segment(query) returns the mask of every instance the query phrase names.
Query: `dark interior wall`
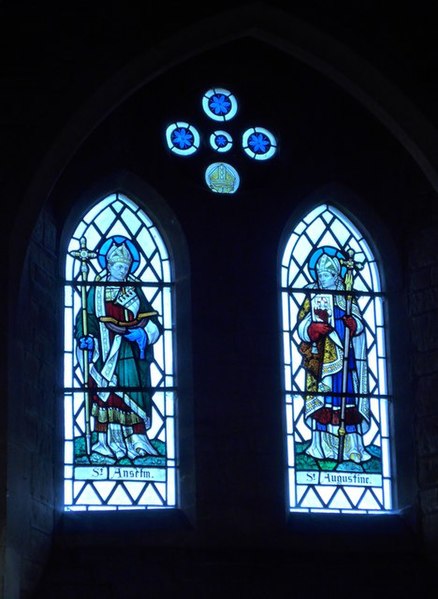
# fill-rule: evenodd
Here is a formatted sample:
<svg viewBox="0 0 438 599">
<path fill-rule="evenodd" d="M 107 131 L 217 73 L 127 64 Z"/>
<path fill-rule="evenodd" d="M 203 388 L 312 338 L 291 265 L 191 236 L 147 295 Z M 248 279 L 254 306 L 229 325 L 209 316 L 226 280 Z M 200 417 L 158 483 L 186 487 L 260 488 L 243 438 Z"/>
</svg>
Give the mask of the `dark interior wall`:
<svg viewBox="0 0 438 599">
<path fill-rule="evenodd" d="M 274 587 L 278 596 L 288 596 L 291 576 L 300 592 L 306 592 L 317 561 L 335 572 L 340 554 L 345 565 L 344 581 L 349 594 L 358 561 L 371 572 L 360 593 L 380 592 L 376 580 L 384 575 L 384 588 L 407 594 L 426 590 L 430 554 L 434 549 L 436 439 L 431 423 L 433 384 L 437 371 L 433 322 L 436 266 L 432 251 L 437 229 L 437 206 L 431 184 L 406 150 L 373 115 L 332 81 L 268 44 L 246 37 L 207 51 L 158 75 L 108 115 L 82 144 L 58 178 L 35 225 L 23 273 L 20 300 L 13 322 L 24 312 L 20 328 L 11 330 L 11 391 L 17 399 L 10 407 L 10 475 L 9 542 L 14 554 L 7 573 L 15 575 L 14 592 L 30 597 L 53 541 L 52 553 L 37 596 L 143 597 L 148 592 L 184 596 L 268 596 Z M 64 523 L 59 512 L 59 462 L 57 427 L 62 421 L 52 377 L 59 337 L 50 314 L 61 315 L 53 298 L 60 298 L 56 269 L 66 223 L 69 227 L 81 208 L 114 185 L 114 173 L 126 190 L 136 188 L 132 181 L 144 181 L 167 204 L 184 232 L 189 259 L 191 310 L 189 330 L 192 353 L 193 402 L 182 435 L 192 426 L 194 442 L 195 500 L 181 519 L 130 517 L 115 526 L 112 521 Z M 390 294 L 395 386 L 401 405 L 394 405 L 396 458 L 401 516 L 375 523 L 330 521 L 287 521 L 284 454 L 277 267 L 281 241 L 287 223 L 303 214 L 320 199 L 332 199 L 347 211 L 370 237 L 380 258 Z M 214 158 L 206 143 L 192 160 L 172 156 L 165 147 L 163 131 L 171 120 L 191 120 L 206 136 L 212 127 L 200 108 L 200 95 L 215 84 L 233 89 L 241 109 L 229 128 L 237 140 L 244 126 L 263 125 L 275 132 L 280 142 L 278 155 L 268 163 L 253 163 L 236 148 L 226 157 L 241 173 L 241 191 L 232 197 L 209 193 L 202 178 L 206 165 Z M 147 209 L 148 197 L 139 197 Z"/>
</svg>

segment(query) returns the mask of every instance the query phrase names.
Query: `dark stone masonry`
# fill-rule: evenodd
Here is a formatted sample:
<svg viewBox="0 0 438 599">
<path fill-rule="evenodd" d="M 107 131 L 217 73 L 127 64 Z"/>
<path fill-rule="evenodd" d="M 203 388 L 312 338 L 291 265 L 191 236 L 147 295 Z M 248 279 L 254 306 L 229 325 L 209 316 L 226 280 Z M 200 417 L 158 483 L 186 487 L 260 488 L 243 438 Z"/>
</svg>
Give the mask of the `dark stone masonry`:
<svg viewBox="0 0 438 599">
<path fill-rule="evenodd" d="M 0 597 L 6 599 L 142 599 L 146 597 L 206 598 L 435 597 L 438 539 L 438 153 L 436 17 L 425 3 L 396 10 L 378 2 L 350 3 L 225 2 L 220 5 L 170 2 L 157 5 L 116 3 L 43 3 L 0 3 L 1 160 L 0 169 L 3 275 L 0 330 L 2 397 L 0 427 Z M 156 216 L 175 265 L 175 347 L 178 396 L 177 433 L 178 505 L 176 510 L 74 513 L 63 511 L 64 420 L 63 407 L 64 256 L 71 233 L 92 204 L 116 190 L 127 194 Z M 279 257 L 286 230 L 319 202 L 333 202 L 363 233 L 376 256 L 384 288 L 391 404 L 390 413 L 394 510 L 379 516 L 288 513 L 279 286 Z M 208 139 L 214 128 L 225 128 L 225 123 L 208 123 L 200 105 L 203 92 L 213 86 L 231 89 L 240 103 L 237 115 L 226 126 L 236 142 L 226 158 L 240 172 L 240 191 L 232 195 L 211 193 L 203 177 L 213 155 Z M 168 152 L 163 135 L 170 122 L 188 120 L 203 134 L 198 155 L 182 158 Z M 280 144 L 273 160 L 255 162 L 238 149 L 243 129 L 262 125 L 274 132 Z M 324 473 L 328 482 L 356 483 L 372 473 Z M 151 476 L 146 465 L 136 477 L 146 480 Z"/>
</svg>

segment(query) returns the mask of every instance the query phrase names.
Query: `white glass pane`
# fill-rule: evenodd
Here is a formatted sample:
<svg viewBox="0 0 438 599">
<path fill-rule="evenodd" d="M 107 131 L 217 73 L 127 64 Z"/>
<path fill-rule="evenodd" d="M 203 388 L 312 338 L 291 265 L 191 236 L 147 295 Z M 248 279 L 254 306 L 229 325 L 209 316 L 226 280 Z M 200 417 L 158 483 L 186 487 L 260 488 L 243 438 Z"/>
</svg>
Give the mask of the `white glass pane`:
<svg viewBox="0 0 438 599">
<path fill-rule="evenodd" d="M 168 471 L 168 502 L 167 502 L 169 506 L 174 506 L 176 502 L 176 497 L 175 478 L 176 470 L 173 468 L 169 468 Z"/>
<path fill-rule="evenodd" d="M 66 440 L 64 447 L 64 460 L 66 464 L 72 464 L 73 462 L 73 445 L 72 441 Z"/>
<path fill-rule="evenodd" d="M 64 399 L 64 432 L 66 440 L 72 440 L 73 434 L 72 410 L 72 405 L 71 396 L 66 395 Z"/>
<path fill-rule="evenodd" d="M 309 281 L 304 274 L 300 273 L 298 277 L 297 277 L 293 280 L 290 281 L 291 286 L 295 288 L 298 288 L 303 287 L 307 285 Z"/>
<path fill-rule="evenodd" d="M 123 215 L 129 235 L 136 236 L 142 224 L 138 217 L 131 212 L 127 213 L 129 212 L 126 210 Z"/>
<path fill-rule="evenodd" d="M 174 437 L 174 422 L 173 418 L 167 418 L 166 420 L 167 432 L 167 456 L 170 460 L 175 458 Z"/>
<path fill-rule="evenodd" d="M 157 411 L 159 412 L 161 416 L 164 416 L 165 404 L 164 396 L 163 393 L 159 392 L 155 392 L 153 396 L 153 402 Z"/>
<path fill-rule="evenodd" d="M 337 243 L 333 236 L 330 232 L 326 232 L 319 242 L 318 241 L 318 246 L 328 246 L 337 247 Z"/>
<path fill-rule="evenodd" d="M 93 247 L 92 248 L 96 247 L 96 246 L 100 240 L 102 235 L 100 231 L 97 230 L 93 224 L 92 224 L 86 229 L 87 247 L 89 248 Z M 76 262 L 78 266 L 78 261 L 76 261 Z M 85 230 L 84 232 L 84 237 L 85 235 Z"/>
<path fill-rule="evenodd" d="M 295 479 L 295 473 L 293 468 L 289 468 L 288 470 L 289 492 L 289 503 L 291 508 L 295 506 L 296 504 L 296 500 Z"/>
<path fill-rule="evenodd" d="M 170 264 L 169 260 L 164 259 L 162 263 L 162 276 L 163 282 L 170 282 L 171 280 L 171 271 Z"/>
<path fill-rule="evenodd" d="M 284 251 L 282 261 L 281 263 L 283 267 L 284 266 L 288 267 L 291 257 L 294 246 L 299 236 L 295 233 L 293 233 L 289 238 Z"/>
<path fill-rule="evenodd" d="M 380 393 L 385 394 L 387 386 L 386 385 L 386 360 L 385 360 L 381 358 L 378 359 L 379 377 L 379 387 Z"/>
<path fill-rule="evenodd" d="M 282 304 L 283 326 L 284 330 L 288 331 L 290 327 L 289 318 L 289 298 L 287 293 L 282 293 L 282 298 L 281 296 Z"/>
<path fill-rule="evenodd" d="M 114 482 L 108 481 L 96 481 L 93 483 L 97 492 L 102 498 L 105 501 L 108 497 L 111 492 L 114 488 L 115 485 Z M 140 486 L 144 486 L 144 482 L 143 484 Z"/>
<path fill-rule="evenodd" d="M 305 262 L 309 255 L 313 247 L 306 237 L 301 237 L 297 243 L 295 247 L 294 256 L 294 260 L 298 262 L 301 266 Z"/>
<path fill-rule="evenodd" d="M 65 275 L 67 280 L 73 279 L 75 273 L 75 269 L 74 268 L 76 265 L 76 260 L 73 260 L 72 256 L 67 255 L 66 257 L 65 268 Z M 75 250 L 78 246 L 76 242 L 73 244 L 69 244 L 74 246 L 70 249 Z M 68 293 L 66 287 L 65 293 Z"/>
<path fill-rule="evenodd" d="M 291 435 L 293 431 L 292 426 L 293 419 L 292 414 L 292 405 L 290 404 L 286 404 L 286 430 L 287 434 Z"/>
<path fill-rule="evenodd" d="M 382 441 L 382 456 L 383 472 L 383 476 L 386 477 L 390 477 L 391 473 L 390 461 L 389 448 L 389 442 L 388 438 L 383 438 Z"/>
<path fill-rule="evenodd" d="M 122 485 L 118 485 L 115 490 L 112 496 L 109 498 L 108 503 L 110 505 L 131 505 L 132 501 Z M 86 501 L 92 503 L 91 498 Z"/>
<path fill-rule="evenodd" d="M 167 372 L 172 373 L 173 369 L 173 352 L 172 341 L 173 343 L 172 334 L 170 331 L 164 331 L 165 354 L 165 368 Z"/>
<path fill-rule="evenodd" d="M 288 284 L 288 269 L 284 267 L 282 267 L 281 270 L 281 287 L 286 287 Z"/>
<path fill-rule="evenodd" d="M 285 384 L 285 390 L 287 391 L 291 391 L 291 378 L 292 380 L 291 372 L 291 368 L 288 366 L 286 366 L 284 370 Z"/>
<path fill-rule="evenodd" d="M 284 357 L 284 361 L 286 365 L 289 365 L 291 361 L 290 346 L 290 338 L 288 333 L 283 334 L 283 345 Z"/>
<path fill-rule="evenodd" d="M 65 480 L 64 485 L 64 501 L 65 505 L 69 505 L 72 503 L 73 499 L 73 493 L 72 484 L 70 480 Z"/>
<path fill-rule="evenodd" d="M 331 225 L 331 229 L 333 233 L 338 240 L 341 246 L 344 246 L 350 234 L 348 230 L 343 224 L 341 221 L 336 219 Z"/>
<path fill-rule="evenodd" d="M 383 313 L 383 302 L 382 298 L 377 297 L 375 300 L 375 311 L 376 325 L 379 326 L 383 326 L 384 322 Z"/>
<path fill-rule="evenodd" d="M 129 495 L 132 499 L 132 501 L 136 501 L 137 500 L 144 489 L 144 483 L 134 482 L 125 482 L 124 484 Z"/>
<path fill-rule="evenodd" d="M 382 327 L 378 327 L 377 330 L 377 340 L 378 352 L 378 356 L 384 358 L 386 357 L 385 346 L 385 341 L 384 330 Z"/>
<path fill-rule="evenodd" d="M 320 220 L 322 219 L 318 219 L 309 225 L 306 232 L 308 236 L 309 236 L 313 243 L 317 243 L 317 242 L 319 238 L 324 232 L 326 228 L 325 224 Z"/>
<path fill-rule="evenodd" d="M 72 387 L 73 384 L 72 379 L 72 354 L 70 353 L 65 353 L 64 356 L 64 386 L 67 387 Z"/>
<path fill-rule="evenodd" d="M 388 437 L 389 435 L 388 416 L 388 401 L 384 398 L 380 399 L 380 417 L 381 433 L 383 437 Z"/>
<path fill-rule="evenodd" d="M 161 236 L 158 231 L 155 227 L 151 227 L 149 230 L 157 246 L 161 259 L 168 259 L 168 254 L 167 249 L 163 241 Z"/>
<path fill-rule="evenodd" d="M 328 504 L 333 497 L 336 491 L 336 487 L 332 486 L 319 486 L 318 488 L 318 492 L 322 500 L 325 504 Z"/>
<path fill-rule="evenodd" d="M 163 323 L 166 328 L 171 328 L 172 324 L 172 311 L 171 294 L 171 290 L 168 288 L 164 288 L 162 294 L 163 307 L 162 312 Z"/>
<path fill-rule="evenodd" d="M 72 332 L 73 328 L 72 319 L 72 310 L 68 308 L 65 308 L 64 313 L 64 348 L 66 352 L 71 352 L 73 348 Z"/>
<path fill-rule="evenodd" d="M 303 218 L 303 222 L 307 224 L 311 223 L 317 217 L 326 210 L 326 205 L 321 205 L 312 210 L 308 215 Z"/>
<path fill-rule="evenodd" d="M 152 237 L 147 229 L 143 228 L 137 235 L 136 237 L 143 254 L 147 257 L 153 254 L 156 249 L 156 245 Z"/>
<path fill-rule="evenodd" d="M 295 463 L 295 455 L 293 438 L 290 435 L 287 439 L 287 444 L 288 462 L 288 466 L 293 467 Z"/>
<path fill-rule="evenodd" d="M 383 483 L 384 491 L 384 506 L 386 510 L 391 510 L 392 508 L 391 484 L 389 479 L 385 479 Z"/>
<path fill-rule="evenodd" d="M 380 280 L 378 271 L 375 263 L 374 263 L 370 265 L 370 267 L 373 284 L 373 290 L 376 292 L 380 291 L 381 287 L 380 286 Z"/>
<path fill-rule="evenodd" d="M 376 499 L 373 495 L 369 490 L 367 490 L 363 498 L 358 507 L 362 509 L 371 510 L 380 510 L 381 508 Z"/>
</svg>

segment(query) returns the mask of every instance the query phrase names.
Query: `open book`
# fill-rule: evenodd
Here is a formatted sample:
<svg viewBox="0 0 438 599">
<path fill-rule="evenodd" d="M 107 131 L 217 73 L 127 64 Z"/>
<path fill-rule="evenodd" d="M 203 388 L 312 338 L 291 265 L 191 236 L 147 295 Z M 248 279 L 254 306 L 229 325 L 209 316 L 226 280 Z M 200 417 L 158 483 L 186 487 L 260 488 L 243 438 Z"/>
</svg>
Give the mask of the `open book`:
<svg viewBox="0 0 438 599">
<path fill-rule="evenodd" d="M 318 293 L 311 297 L 311 301 L 312 321 L 317 322 L 325 322 L 330 325 L 334 328 L 335 324 L 334 319 L 334 312 L 333 295 L 331 294 Z"/>
</svg>

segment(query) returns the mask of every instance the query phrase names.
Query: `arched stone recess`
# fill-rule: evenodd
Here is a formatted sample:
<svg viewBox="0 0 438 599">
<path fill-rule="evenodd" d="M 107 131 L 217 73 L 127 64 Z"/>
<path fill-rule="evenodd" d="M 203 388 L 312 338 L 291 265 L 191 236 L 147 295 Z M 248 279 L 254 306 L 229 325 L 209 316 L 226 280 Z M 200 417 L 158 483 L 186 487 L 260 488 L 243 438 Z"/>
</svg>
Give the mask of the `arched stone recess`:
<svg viewBox="0 0 438 599">
<path fill-rule="evenodd" d="M 10 377 L 12 402 L 9 409 L 8 482 L 5 576 L 6 596 L 15 597 L 17 589 L 32 589 L 38 581 L 53 542 L 53 533 L 60 527 L 74 530 L 80 520 L 74 512 L 69 520 L 64 520 L 64 445 L 65 415 L 63 405 L 63 342 L 65 257 L 69 240 L 81 217 L 103 198 L 117 194 L 129 199 L 152 220 L 168 253 L 169 282 L 172 286 L 171 303 L 166 328 L 173 356 L 174 378 L 171 385 L 177 393 L 173 421 L 175 480 L 173 509 L 166 509 L 161 517 L 154 509 L 155 525 L 167 529 L 187 525 L 194 516 L 194 456 L 193 449 L 190 310 L 190 270 L 186 241 L 180 225 L 165 201 L 145 182 L 129 172 L 117 172 L 89 189 L 84 189 L 81 197 L 70 197 L 68 203 L 73 208 L 62 223 L 53 211 L 53 203 L 43 207 L 29 241 L 16 304 L 17 313 L 11 345 Z M 96 523 L 102 530 L 107 526 L 104 513 Z M 88 527 L 91 520 L 82 514 L 81 526 Z M 149 514 L 144 513 L 146 527 Z"/>
<path fill-rule="evenodd" d="M 54 526 L 56 510 L 60 508 L 61 498 L 57 493 L 62 441 L 60 434 L 62 423 L 59 400 L 60 374 L 52 369 L 58 358 L 61 341 L 57 324 L 60 320 L 59 255 L 66 248 L 58 243 L 63 231 L 47 201 L 64 170 L 90 134 L 119 106 L 139 89 L 173 66 L 209 49 L 240 38 L 251 37 L 272 45 L 335 82 L 379 119 L 410 154 L 414 162 L 419 165 L 433 188 L 438 191 L 438 178 L 433 158 L 436 154 L 437 135 L 435 130 L 385 77 L 337 41 L 283 12 L 259 3 L 220 14 L 194 25 L 134 60 L 115 75 L 91 97 L 85 98 L 81 108 L 73 115 L 45 155 L 28 188 L 20 210 L 9 230 L 10 271 L 8 332 L 9 336 L 8 394 L 7 481 L 8 492 L 6 550 L 7 578 L 12 586 L 25 578 L 29 586 L 42 568 Z M 177 292 L 176 314 L 178 325 L 186 328 L 189 314 L 188 265 L 182 258 L 186 252 L 175 251 L 175 280 L 182 293 Z M 118 190 L 134 196 L 141 204 L 146 196 L 155 206 L 154 194 L 144 193 L 143 184 L 124 174 L 118 181 L 107 182 L 92 193 L 88 190 L 87 201 Z M 165 208 L 159 208 L 157 222 L 163 222 L 162 232 L 174 231 L 171 247 L 184 246 L 179 228 Z M 392 287 L 393 274 L 388 275 L 388 304 L 391 308 L 390 322 L 395 322 L 403 309 L 390 301 L 400 292 L 399 283 Z M 183 328 L 177 339 L 177 360 L 182 366 L 191 354 L 186 349 L 189 338 L 188 330 Z M 394 385 L 400 385 L 400 395 L 407 395 L 402 367 L 392 378 Z M 390 355 L 395 357 L 399 350 L 396 330 L 390 327 Z M 398 496 L 410 498 L 411 482 L 406 475 L 397 478 L 405 490 Z M 396 427 L 407 421 L 407 416 L 394 414 Z M 179 384 L 188 389 L 191 384 L 182 377 Z M 396 460 L 397 467 L 402 469 L 407 460 Z M 401 449 L 408 455 L 410 440 Z M 400 360 L 391 359 L 391 363 L 403 364 L 403 355 Z M 184 423 L 186 416 L 181 412 L 180 422 Z M 400 499 L 400 507 L 410 504 Z M 25 555 L 21 551 L 23 547 L 29 548 Z"/>
<path fill-rule="evenodd" d="M 65 395 L 64 417 L 66 440 L 64 457 L 72 451 L 79 457 L 71 460 L 72 469 L 78 472 L 89 471 L 89 475 L 79 474 L 86 481 L 78 496 L 77 483 L 66 461 L 64 503 L 66 509 L 92 510 L 104 506 L 111 509 L 151 507 L 193 510 L 189 497 L 193 496 L 193 455 L 191 449 L 193 434 L 191 427 L 190 338 L 188 327 L 190 320 L 189 264 L 184 235 L 174 215 L 154 190 L 133 175 L 125 173 L 114 177 L 113 185 L 106 182 L 100 188 L 86 194 L 88 199 L 95 197 L 79 221 L 69 220 L 61 245 L 65 268 L 64 389 L 68 381 L 72 390 Z M 126 397 L 127 420 L 134 419 L 147 424 L 140 434 L 134 433 L 137 426 L 123 420 L 118 424 L 104 424 L 105 432 L 91 432 L 91 425 L 96 426 L 102 415 L 86 420 L 82 408 L 76 409 L 75 402 L 82 404 L 84 393 L 78 393 L 77 384 L 84 377 L 74 349 L 74 320 L 84 316 L 86 292 L 73 283 L 93 279 L 96 285 L 93 292 L 96 297 L 105 293 L 105 286 L 98 288 L 103 273 L 108 273 L 109 257 L 113 247 L 116 252 L 124 251 L 131 261 L 128 279 L 132 281 L 131 293 L 156 315 L 146 316 L 134 306 L 135 321 L 144 319 L 147 344 L 138 354 L 134 346 L 132 359 L 138 361 L 134 371 L 148 363 L 146 378 L 140 384 L 153 387 L 141 394 L 135 391 L 115 392 L 119 398 Z M 112 330 L 102 332 L 101 353 L 106 343 L 108 355 L 102 358 L 103 369 L 94 372 L 94 382 L 105 383 L 101 376 L 117 348 L 111 340 Z M 113 479 L 120 475 L 122 465 L 138 465 L 137 472 L 145 480 L 141 483 L 131 475 L 121 485 Z M 108 475 L 105 479 L 93 481 L 93 464 L 97 459 Z M 87 446 L 81 458 L 77 451 L 85 440 Z M 93 451 L 92 438 L 103 452 Z M 77 501 L 81 494 L 89 495 L 89 499 Z M 87 363 L 87 372 L 93 373 L 93 365 Z M 123 314 L 128 317 L 131 311 L 123 307 Z M 106 419 L 110 416 L 103 403 Z M 80 323 L 82 333 L 87 322 Z M 102 192 L 109 185 L 113 191 Z M 180 451 L 181 438 L 186 442 Z M 85 400 L 90 400 L 89 393 L 85 393 Z M 186 484 L 179 485 L 182 476 Z M 99 494 L 98 485 L 104 492 Z"/>
<path fill-rule="evenodd" d="M 147 298 L 160 315 L 159 325 L 163 330 L 155 351 L 156 357 L 152 364 L 152 385 L 159 380 L 164 391 L 152 397 L 152 409 L 156 421 L 149 430 L 155 437 L 155 443 L 167 445 L 172 456 L 171 469 L 173 480 L 168 479 L 162 502 L 156 498 L 152 499 L 151 506 L 169 508 L 182 511 L 189 520 L 194 517 L 194 466 L 192 412 L 191 348 L 190 322 L 191 318 L 190 285 L 190 267 L 185 236 L 177 219 L 163 198 L 143 180 L 128 171 L 114 174 L 84 193 L 75 205 L 74 211 L 64 229 L 60 246 L 60 255 L 68 260 L 69 246 L 76 245 L 72 235 L 76 238 L 83 227 L 93 235 L 91 216 L 99 206 L 107 205 L 107 212 L 114 212 L 115 217 L 108 226 L 107 235 L 118 243 L 120 236 L 128 238 L 127 244 L 136 243 L 140 252 L 138 259 Z M 80 224 L 80 215 L 85 216 L 90 226 Z M 149 505 L 146 496 L 137 504 Z M 138 241 L 133 230 L 140 234 Z M 150 249 L 141 247 L 141 241 Z M 61 511 L 65 505 L 57 505 Z M 128 216 L 128 220 L 123 220 L 124 215 Z"/>
<path fill-rule="evenodd" d="M 119 106 L 139 89 L 152 81 L 163 72 L 209 49 L 223 45 L 234 40 L 247 37 L 263 41 L 302 62 L 337 84 L 356 99 L 387 128 L 408 152 L 419 166 L 434 189 L 438 191 L 438 174 L 434 162 L 438 140 L 438 133 L 432 124 L 428 122 L 404 94 L 381 73 L 366 61 L 337 40 L 279 9 L 275 9 L 260 2 L 221 13 L 196 23 L 182 32 L 166 40 L 159 46 L 136 57 L 117 73 L 91 97 L 86 100 L 83 106 L 66 125 L 45 156 L 38 171 L 29 186 L 24 202 L 23 214 L 17 220 L 10 240 L 14 254 L 24 256 L 27 240 L 44 198 L 48 197 L 60 175 L 77 150 L 97 126 Z"/>
<path fill-rule="evenodd" d="M 278 254 L 279 304 L 284 405 L 285 465 L 285 486 L 288 490 L 287 507 L 292 521 L 306 513 L 322 518 L 325 513 L 339 516 L 348 512 L 365 515 L 376 513 L 392 517 L 403 527 L 407 524 L 415 530 L 417 505 L 415 464 L 413 459 L 414 431 L 408 415 L 413 409 L 413 389 L 407 356 L 410 342 L 397 325 L 409 319 L 403 300 L 401 267 L 389 232 L 356 194 L 340 185 L 329 185 L 317 190 L 297 207 L 284 229 Z M 312 310 L 314 301 L 325 295 L 311 290 L 318 288 L 318 265 L 321 258 L 330 265 L 340 264 L 339 276 L 345 291 L 346 259 L 358 260 L 351 270 L 358 320 L 363 319 L 363 345 L 357 344 L 358 334 L 353 342 L 355 359 L 363 360 L 358 370 L 355 402 L 363 425 L 346 427 L 347 433 L 341 448 L 337 427 L 326 423 L 328 413 L 336 414 L 337 409 L 334 389 L 338 389 L 331 368 L 335 362 L 327 353 L 319 355 L 320 346 L 307 336 L 306 319 L 307 306 Z M 367 471 L 379 472 L 380 489 L 375 497 L 365 486 L 373 480 L 367 478 Z M 327 298 L 333 307 L 327 311 L 334 316 L 345 309 L 345 299 L 340 299 L 341 311 L 337 306 L 336 294 L 328 293 Z M 351 487 L 352 497 L 342 488 L 341 479 L 346 475 L 356 477 Z M 328 358 L 331 367 L 315 368 L 316 361 Z M 345 338 L 339 344 L 341 354 L 345 349 Z M 354 449 L 357 439 L 362 450 Z M 338 333 L 333 320 L 333 335 Z M 343 399 L 339 399 L 339 415 Z M 366 373 L 359 371 L 366 364 Z M 362 444 L 364 439 L 371 453 Z"/>
</svg>

